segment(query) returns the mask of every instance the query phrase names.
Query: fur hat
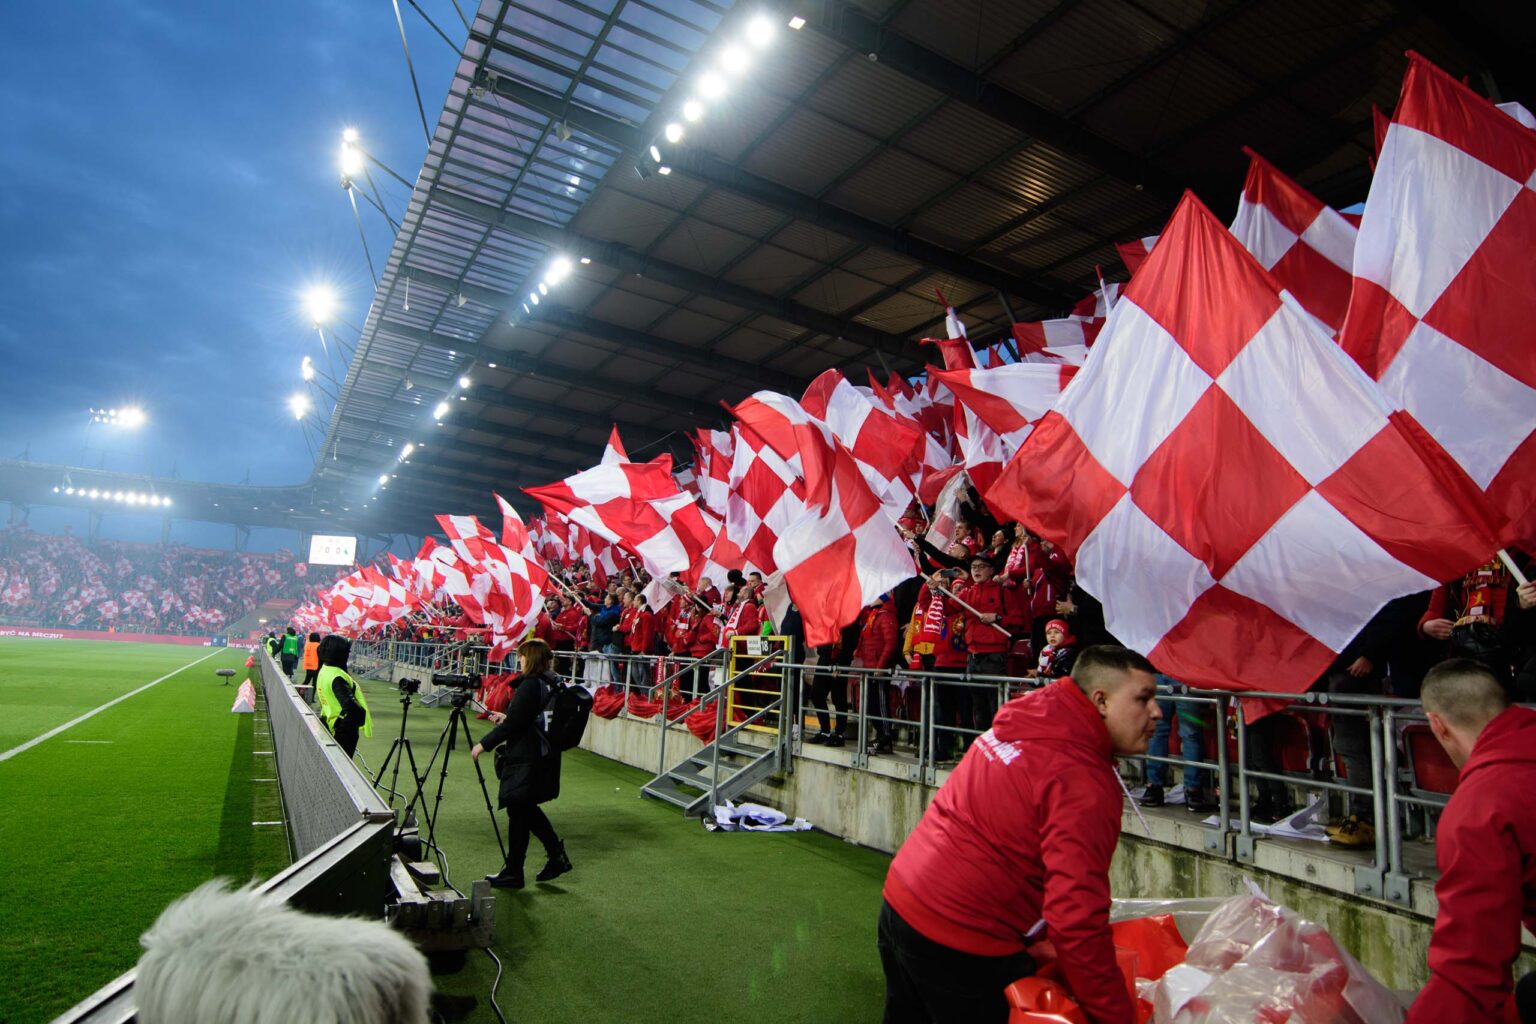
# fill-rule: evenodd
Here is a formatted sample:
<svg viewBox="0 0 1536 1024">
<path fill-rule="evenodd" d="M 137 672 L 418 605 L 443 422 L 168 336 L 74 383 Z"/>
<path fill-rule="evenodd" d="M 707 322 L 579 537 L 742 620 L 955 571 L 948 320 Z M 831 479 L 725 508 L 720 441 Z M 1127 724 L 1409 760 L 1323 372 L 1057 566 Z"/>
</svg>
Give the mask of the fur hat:
<svg viewBox="0 0 1536 1024">
<path fill-rule="evenodd" d="M 140 1024 L 286 1024 L 295 1020 L 316 1024 L 426 1024 L 432 987 L 427 961 L 409 940 L 380 921 L 305 914 L 247 886 L 230 892 L 224 880 L 214 880 L 172 903 L 139 939 L 145 951 L 138 963 L 134 992 Z"/>
</svg>

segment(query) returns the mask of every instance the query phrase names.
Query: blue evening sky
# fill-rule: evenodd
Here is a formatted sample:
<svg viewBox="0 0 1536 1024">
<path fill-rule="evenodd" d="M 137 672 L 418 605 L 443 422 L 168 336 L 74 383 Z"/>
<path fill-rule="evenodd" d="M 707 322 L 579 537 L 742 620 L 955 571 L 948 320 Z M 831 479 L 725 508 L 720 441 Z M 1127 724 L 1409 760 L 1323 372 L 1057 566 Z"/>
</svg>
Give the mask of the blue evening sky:
<svg viewBox="0 0 1536 1024">
<path fill-rule="evenodd" d="M 390 3 L 379 0 L 278 0 L 258 3 L 122 2 L 21 4 L 9 10 L 0 40 L 0 348 L 0 455 L 161 475 L 175 471 L 182 479 L 292 483 L 306 478 L 313 460 L 284 401 L 301 387 L 298 364 L 305 354 L 324 366 L 317 336 L 300 311 L 299 295 L 314 280 L 335 282 L 346 320 L 361 325 L 373 291 L 357 230 L 337 174 L 341 129 L 356 126 L 367 149 L 413 181 L 426 147 Z M 446 43 L 402 0 L 402 10 L 429 123 L 435 125 L 457 59 Z M 87 425 L 90 406 L 143 405 L 150 422 L 134 435 Z M 393 239 L 377 211 L 361 206 L 375 264 L 381 267 Z M 450 0 L 419 0 L 457 46 L 466 34 Z M 375 171 L 393 217 L 403 211 L 407 190 Z M 59 517 L 33 512 L 38 529 Z M 472 17 L 474 0 L 459 0 Z"/>
</svg>

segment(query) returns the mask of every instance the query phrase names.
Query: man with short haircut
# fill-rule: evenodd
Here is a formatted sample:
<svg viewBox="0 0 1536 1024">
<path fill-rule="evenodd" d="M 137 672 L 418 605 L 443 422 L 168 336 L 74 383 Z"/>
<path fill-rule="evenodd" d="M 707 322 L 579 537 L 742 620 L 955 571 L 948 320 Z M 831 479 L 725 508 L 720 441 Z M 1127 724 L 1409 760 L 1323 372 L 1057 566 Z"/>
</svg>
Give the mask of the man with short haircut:
<svg viewBox="0 0 1536 1024">
<path fill-rule="evenodd" d="M 964 757 L 896 855 L 887 876 L 879 925 L 879 946 L 886 979 L 885 1024 L 1001 1024 L 1010 1016 L 1004 988 L 1038 967 L 1025 948 L 1042 936 L 1053 942 L 1060 974 L 1092 1024 L 1130 1024 L 1135 1012 L 1116 959 L 1109 923 L 1109 864 L 1119 838 L 1123 792 L 1113 757 L 1145 753 L 1159 717 L 1153 666 L 1139 653 L 1106 644 L 1082 651 L 1071 676 L 1008 702 Z"/>
<path fill-rule="evenodd" d="M 1494 673 L 1479 662 L 1457 657 L 1435 666 L 1425 675 L 1420 696 L 1431 730 L 1460 772 L 1458 785 L 1439 821 L 1435 856 L 1441 876 L 1435 887 L 1439 909 L 1427 956 L 1432 977 L 1409 1011 L 1408 1024 L 1504 1021 L 1511 994 L 1511 970 L 1521 946 L 1521 924 L 1536 930 L 1536 745 L 1536 712 L 1510 704 L 1509 694 Z M 1526 990 L 1529 974 L 1520 984 L 1521 1003 L 1532 1002 Z"/>
</svg>

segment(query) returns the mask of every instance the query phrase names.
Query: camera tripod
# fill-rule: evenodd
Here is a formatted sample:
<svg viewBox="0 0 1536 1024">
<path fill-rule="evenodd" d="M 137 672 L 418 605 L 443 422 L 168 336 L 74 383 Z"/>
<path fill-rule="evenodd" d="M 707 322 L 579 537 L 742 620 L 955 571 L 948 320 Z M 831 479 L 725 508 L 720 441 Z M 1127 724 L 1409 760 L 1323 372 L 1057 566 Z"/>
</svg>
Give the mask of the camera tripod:
<svg viewBox="0 0 1536 1024">
<path fill-rule="evenodd" d="M 454 690 L 451 695 L 452 709 L 431 757 L 417 780 L 417 789 L 406 806 L 407 816 L 420 800 L 426 827 L 426 834 L 443 868 L 441 848 L 435 843 L 435 827 L 446 782 L 451 754 L 456 747 L 461 732 L 469 747 L 474 745 L 465 708 L 470 703 L 471 693 L 466 690 Z M 482 792 L 484 803 L 505 860 L 506 845 L 481 767 L 477 761 L 472 761 Z M 435 795 L 429 809 L 425 796 L 425 787 L 440 753 L 442 758 Z M 406 744 L 407 756 L 411 758 L 413 773 L 416 764 Z"/>
<path fill-rule="evenodd" d="M 422 777 L 415 760 L 410 738 L 407 734 L 407 724 L 412 695 L 416 691 L 402 689 L 400 700 L 402 707 L 402 715 L 399 735 L 393 740 L 390 748 L 372 780 L 376 788 L 393 760 L 394 771 L 387 791 L 390 804 L 400 795 L 398 789 L 398 778 L 402 762 L 409 759 L 411 780 L 417 784 L 416 792 L 420 792 Z M 407 805 L 406 812 L 411 811 L 411 805 Z"/>
</svg>

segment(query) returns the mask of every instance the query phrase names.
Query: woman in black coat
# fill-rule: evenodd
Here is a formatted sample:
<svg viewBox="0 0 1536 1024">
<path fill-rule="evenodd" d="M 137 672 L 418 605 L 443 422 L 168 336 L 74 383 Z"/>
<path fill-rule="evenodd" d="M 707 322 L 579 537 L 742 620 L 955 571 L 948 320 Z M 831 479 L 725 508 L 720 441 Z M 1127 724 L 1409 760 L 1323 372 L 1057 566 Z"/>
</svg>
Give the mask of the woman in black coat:
<svg viewBox="0 0 1536 1024">
<path fill-rule="evenodd" d="M 476 762 L 484 751 L 501 748 L 495 764 L 499 781 L 499 805 L 507 810 L 509 825 L 507 861 L 499 873 L 487 877 L 494 887 L 521 888 L 525 885 L 523 865 L 531 834 L 540 840 L 549 859 L 535 880 L 545 883 L 573 869 L 564 846 L 539 804 L 555 799 L 559 794 L 560 751 L 546 738 L 543 713 L 560 684 L 552 671 L 553 653 L 547 642 L 536 638 L 525 641 L 518 649 L 523 669 L 504 713 L 489 716 L 497 724 L 470 751 Z"/>
</svg>

